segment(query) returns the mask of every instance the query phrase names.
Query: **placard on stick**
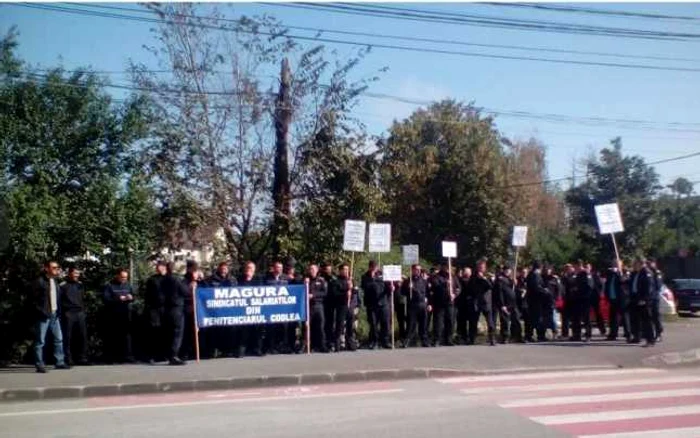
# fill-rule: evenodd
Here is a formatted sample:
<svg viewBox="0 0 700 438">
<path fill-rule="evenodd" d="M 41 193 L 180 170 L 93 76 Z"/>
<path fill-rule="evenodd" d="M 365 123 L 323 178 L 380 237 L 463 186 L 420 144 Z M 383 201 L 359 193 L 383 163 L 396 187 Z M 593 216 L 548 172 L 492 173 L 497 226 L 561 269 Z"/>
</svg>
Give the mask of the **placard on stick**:
<svg viewBox="0 0 700 438">
<path fill-rule="evenodd" d="M 402 280 L 402 274 L 401 265 L 385 265 L 383 268 L 383 277 L 384 281 L 389 281 L 393 282 Z"/>
<path fill-rule="evenodd" d="M 372 253 L 391 252 L 391 225 L 382 223 L 369 223 L 369 252 Z"/>
<path fill-rule="evenodd" d="M 624 228 L 618 205 L 617 203 L 611 203 L 609 204 L 595 205 L 595 211 L 600 233 L 603 234 L 611 234 L 623 232 Z"/>
<path fill-rule="evenodd" d="M 522 247 L 526 246 L 527 239 L 528 227 L 526 226 L 513 226 L 512 246 L 517 247 Z"/>
<path fill-rule="evenodd" d="M 344 229 L 343 250 L 354 252 L 364 252 L 365 243 L 366 225 L 366 221 L 350 220 L 346 220 Z"/>
<path fill-rule="evenodd" d="M 420 263 L 419 258 L 419 245 L 406 245 L 402 247 L 402 261 L 404 265 L 411 265 L 415 264 Z"/>
<path fill-rule="evenodd" d="M 442 244 L 442 253 L 443 257 L 450 258 L 456 258 L 457 256 L 457 244 L 456 242 L 448 241 L 443 241 Z"/>
</svg>

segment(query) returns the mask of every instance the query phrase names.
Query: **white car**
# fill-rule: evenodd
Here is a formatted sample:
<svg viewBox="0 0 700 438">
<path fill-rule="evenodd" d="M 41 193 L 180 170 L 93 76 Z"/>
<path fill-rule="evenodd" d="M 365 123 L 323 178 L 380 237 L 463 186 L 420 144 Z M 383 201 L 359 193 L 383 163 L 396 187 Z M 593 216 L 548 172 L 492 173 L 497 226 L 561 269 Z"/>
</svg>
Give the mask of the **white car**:
<svg viewBox="0 0 700 438">
<path fill-rule="evenodd" d="M 659 313 L 663 315 L 676 315 L 676 306 L 673 293 L 664 283 L 661 288 L 659 293 L 660 297 L 659 304 Z"/>
</svg>

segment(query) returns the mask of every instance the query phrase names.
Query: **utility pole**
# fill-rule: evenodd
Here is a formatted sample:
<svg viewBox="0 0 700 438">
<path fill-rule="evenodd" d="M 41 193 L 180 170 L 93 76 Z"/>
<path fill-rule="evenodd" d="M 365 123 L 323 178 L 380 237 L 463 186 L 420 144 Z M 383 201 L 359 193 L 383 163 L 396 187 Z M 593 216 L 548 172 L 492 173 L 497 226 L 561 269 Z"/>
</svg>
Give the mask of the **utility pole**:
<svg viewBox="0 0 700 438">
<path fill-rule="evenodd" d="M 281 65 L 280 80 L 280 86 L 276 101 L 275 118 L 275 128 L 276 140 L 274 166 L 273 197 L 274 206 L 273 225 L 273 239 L 272 246 L 273 254 L 278 258 L 286 248 L 289 234 L 291 207 L 291 194 L 289 170 L 289 143 L 288 136 L 292 118 L 291 85 L 291 73 L 288 59 L 284 58 Z"/>
</svg>

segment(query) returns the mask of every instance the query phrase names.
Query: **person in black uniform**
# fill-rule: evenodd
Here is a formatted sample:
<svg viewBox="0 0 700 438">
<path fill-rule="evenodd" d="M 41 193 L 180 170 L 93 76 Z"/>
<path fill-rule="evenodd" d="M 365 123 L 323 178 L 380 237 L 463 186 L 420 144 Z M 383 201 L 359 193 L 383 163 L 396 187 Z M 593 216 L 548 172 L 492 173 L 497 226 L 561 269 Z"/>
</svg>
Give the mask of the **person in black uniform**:
<svg viewBox="0 0 700 438">
<path fill-rule="evenodd" d="M 454 301 L 460 290 L 459 282 L 456 277 L 452 277 L 452 284 L 450 288 L 450 275 L 447 264 L 443 263 L 439 272 L 431 278 L 429 300 L 433 313 L 433 340 L 436 347 L 441 345 L 454 346 L 453 337 Z"/>
<path fill-rule="evenodd" d="M 364 293 L 364 298 L 369 328 L 369 334 L 368 345 L 369 349 L 375 349 L 379 344 L 383 348 L 390 348 L 389 335 L 390 312 L 389 293 L 385 284 L 382 276 L 375 261 L 371 260 L 368 267 L 368 271 L 361 276 L 361 287 Z"/>
<path fill-rule="evenodd" d="M 561 326 L 561 339 L 568 339 L 571 335 L 570 331 L 572 324 L 572 319 L 575 306 L 575 299 L 577 292 L 576 270 L 572 264 L 567 263 L 564 268 L 564 271 L 562 275 L 563 295 L 563 306 L 561 312 L 562 325 Z"/>
<path fill-rule="evenodd" d="M 592 275 L 594 287 L 592 294 L 590 305 L 596 320 L 596 325 L 601 336 L 606 336 L 605 323 L 600 305 L 600 299 L 603 294 L 603 283 L 601 277 L 597 271 L 593 270 L 592 266 L 589 262 L 586 266 L 588 272 Z"/>
<path fill-rule="evenodd" d="M 156 273 L 147 279 L 144 300 L 144 313 L 148 327 L 148 345 L 146 353 L 148 363 L 153 365 L 165 355 L 164 347 L 165 343 L 165 336 L 163 329 L 167 322 L 164 305 L 165 300 L 162 283 L 167 273 L 167 263 L 163 261 L 157 261 L 156 266 Z"/>
<path fill-rule="evenodd" d="M 64 345 L 65 362 L 73 366 L 73 348 L 77 341 L 78 348 L 76 348 L 78 359 L 77 363 L 80 365 L 88 365 L 88 340 L 86 324 L 86 315 L 84 305 L 84 287 L 79 280 L 80 276 L 80 271 L 74 266 L 69 268 L 67 280 L 60 287 L 59 309 L 61 314 L 62 330 Z"/>
<path fill-rule="evenodd" d="M 487 332 L 489 345 L 495 346 L 495 328 L 492 311 L 493 279 L 489 277 L 486 271 L 487 267 L 487 263 L 485 259 L 481 259 L 477 262 L 475 272 L 467 284 L 467 289 L 466 293 L 472 297 L 475 305 L 475 311 L 469 323 L 469 343 L 474 344 L 476 339 L 478 322 L 481 315 L 486 319 L 488 331 Z"/>
<path fill-rule="evenodd" d="M 344 342 L 345 349 L 349 351 L 356 351 L 359 345 L 356 334 L 357 324 L 357 320 L 362 302 L 359 288 L 352 283 L 352 279 L 350 279 L 351 283 L 350 301 L 346 315 L 346 326 L 344 332 L 345 333 Z M 348 275 L 350 275 L 349 270 L 348 271 Z"/>
<path fill-rule="evenodd" d="M 128 281 L 129 275 L 127 269 L 118 269 L 112 281 L 103 287 L 103 296 L 107 318 L 108 335 L 106 341 L 106 355 L 109 363 L 135 363 L 132 351 L 132 304 L 134 300 L 134 290 Z"/>
<path fill-rule="evenodd" d="M 324 302 L 324 327 L 326 342 L 326 349 L 330 351 L 334 348 L 336 340 L 335 339 L 335 316 L 337 307 L 335 297 L 336 278 L 333 274 L 332 265 L 327 262 L 323 262 L 321 265 L 321 277 L 326 281 L 328 293 Z"/>
<path fill-rule="evenodd" d="M 428 337 L 427 316 L 429 310 L 428 297 L 428 282 L 421 273 L 421 266 L 415 263 L 411 268 L 411 277 L 404 280 L 401 289 L 401 295 L 407 298 L 408 306 L 408 332 L 404 343 L 404 347 L 408 347 L 413 346 L 416 341 L 416 335 L 420 338 L 423 347 L 430 347 L 430 342 Z"/>
<path fill-rule="evenodd" d="M 497 278 L 495 288 L 494 311 L 498 311 L 500 326 L 500 342 L 505 344 L 509 341 L 513 342 L 522 342 L 522 330 L 520 320 L 520 313 L 517 304 L 517 294 L 512 277 L 512 269 L 508 266 L 503 266 L 500 273 Z"/>
<path fill-rule="evenodd" d="M 328 353 L 326 338 L 325 319 L 325 301 L 328 295 L 328 284 L 324 278 L 319 275 L 319 267 L 315 264 L 311 264 L 308 269 L 308 277 L 305 281 L 307 282 L 309 294 L 309 309 L 311 350 L 315 352 Z"/>
<path fill-rule="evenodd" d="M 210 356 L 214 356 L 214 350 L 217 349 L 225 356 L 240 357 L 241 327 L 239 326 L 214 326 L 202 331 L 200 335 L 203 344 L 201 348 L 204 353 Z M 216 271 L 202 282 L 208 287 L 213 288 L 222 288 L 235 287 L 237 283 L 236 279 L 230 275 L 229 265 L 225 260 L 218 264 Z"/>
<path fill-rule="evenodd" d="M 537 339 L 541 341 L 545 339 L 545 331 L 542 312 L 543 310 L 543 303 L 547 296 L 546 286 L 541 274 L 541 266 L 539 262 L 534 262 L 532 268 L 525 281 L 526 285 L 526 293 L 525 300 L 527 304 L 527 311 L 528 317 L 525 322 L 525 338 L 527 342 L 534 342 L 533 331 L 536 331 Z"/>
<path fill-rule="evenodd" d="M 609 305 L 609 323 L 610 329 L 606 340 L 616 340 L 619 333 L 619 321 L 623 322 L 625 337 L 628 337 L 629 333 L 628 321 L 624 314 L 624 310 L 627 305 L 627 299 L 625 291 L 623 291 L 623 281 L 622 274 L 614 261 L 607 272 L 607 276 L 604 285 L 604 293 Z"/>
<path fill-rule="evenodd" d="M 592 335 L 592 330 L 590 318 L 591 297 L 595 292 L 595 287 L 594 280 L 585 263 L 580 262 L 578 272 L 576 276 L 576 295 L 574 299 L 573 320 L 572 318 L 573 325 L 572 329 L 573 333 L 572 341 L 581 341 L 582 324 L 585 329 L 585 342 L 589 342 Z"/>
<path fill-rule="evenodd" d="M 256 356 L 264 356 L 265 354 L 262 334 L 265 332 L 260 329 L 258 325 L 247 325 L 238 327 L 240 336 L 237 344 L 238 350 L 237 357 L 245 356 L 246 349 L 250 349 Z M 263 282 L 256 275 L 256 265 L 251 261 L 246 261 L 243 266 L 243 274 L 237 279 L 238 286 L 260 286 Z"/>
<path fill-rule="evenodd" d="M 262 324 L 257 326 L 258 332 L 258 336 L 264 339 L 264 349 L 267 354 L 275 354 L 280 353 L 287 354 L 291 352 L 284 343 L 285 329 L 284 323 L 274 323 L 267 326 Z M 265 282 L 266 285 L 279 286 L 287 285 L 288 281 L 283 271 L 283 264 L 279 261 L 275 261 L 270 272 L 266 275 Z"/>
<path fill-rule="evenodd" d="M 544 338 L 538 340 L 542 341 L 546 341 L 546 330 L 551 330 L 552 334 L 552 339 L 556 339 L 557 335 L 557 329 L 554 317 L 556 299 L 561 295 L 561 282 L 551 266 L 547 266 L 544 271 L 543 280 L 545 284 L 545 294 L 542 300 L 542 321 L 544 332 Z"/>
<path fill-rule="evenodd" d="M 332 316 L 334 320 L 332 339 L 334 352 L 339 352 L 342 348 L 344 337 L 346 341 L 349 334 L 346 333 L 348 316 L 351 303 L 353 287 L 352 280 L 350 277 L 350 272 L 349 265 L 344 263 L 339 265 L 338 276 L 334 278 L 330 288 L 331 301 L 332 305 Z M 346 348 L 353 347 L 346 343 Z"/>
<path fill-rule="evenodd" d="M 165 276 L 161 280 L 160 284 L 163 295 L 164 309 L 165 318 L 167 322 L 167 328 L 169 343 L 168 359 L 171 365 L 185 365 L 186 362 L 180 358 L 180 351 L 182 347 L 184 331 L 186 326 L 185 321 L 185 314 L 186 298 L 188 294 L 188 283 L 174 274 L 172 264 L 168 262 Z"/>
<path fill-rule="evenodd" d="M 297 329 L 300 328 L 300 322 L 290 322 L 282 324 L 282 336 L 281 340 L 282 346 L 282 350 L 286 352 L 293 352 L 297 354 L 302 351 L 302 343 L 297 344 Z M 285 261 L 284 269 L 283 273 L 289 285 L 304 285 L 304 278 L 296 273 L 296 260 L 292 257 L 288 257 Z"/>
<path fill-rule="evenodd" d="M 184 358 L 193 358 L 195 355 L 195 332 L 194 309 L 194 292 L 199 285 L 203 280 L 203 275 L 197 262 L 193 260 L 188 260 L 186 266 L 186 272 L 184 277 L 184 281 L 186 286 L 187 292 L 184 298 L 184 330 L 182 344 L 182 349 L 181 353 Z"/>
<path fill-rule="evenodd" d="M 634 271 L 630 280 L 630 304 L 633 315 L 631 328 L 632 336 L 630 343 L 640 343 L 640 334 L 645 338 L 646 342 L 645 347 L 654 346 L 655 340 L 653 325 L 651 317 L 651 305 L 650 298 L 653 292 L 654 286 L 654 278 L 653 274 L 648 268 L 644 260 L 636 260 L 634 264 Z"/>
<path fill-rule="evenodd" d="M 466 266 L 462 271 L 461 275 L 459 279 L 460 285 L 460 292 L 455 299 L 455 304 L 457 313 L 456 322 L 457 335 L 461 344 L 467 344 L 469 341 L 468 322 L 473 319 L 473 315 L 476 311 L 473 299 L 467 292 L 467 285 L 472 275 L 472 269 Z"/>
<path fill-rule="evenodd" d="M 651 316 L 655 334 L 655 342 L 661 342 L 662 340 L 663 326 L 660 313 L 660 296 L 663 286 L 663 273 L 659 270 L 655 259 L 651 258 L 648 261 L 648 268 L 652 273 L 654 281 L 653 284 L 653 290 L 650 298 Z"/>
<path fill-rule="evenodd" d="M 526 280 L 529 273 L 528 269 L 525 267 L 521 267 L 516 278 L 516 300 L 522 322 L 527 326 L 529 319 L 529 315 L 527 307 L 527 302 L 526 298 L 527 292 L 527 285 Z M 522 340 L 525 341 L 525 338 Z"/>
<path fill-rule="evenodd" d="M 407 297 L 400 293 L 403 282 L 385 282 L 385 288 L 391 289 L 391 297 L 388 299 L 393 299 L 394 303 L 394 312 L 396 316 L 396 328 L 398 331 L 399 341 L 400 345 L 404 345 L 408 335 L 408 302 Z M 391 319 L 391 313 L 389 317 Z M 393 289 L 390 288 L 391 285 Z"/>
</svg>

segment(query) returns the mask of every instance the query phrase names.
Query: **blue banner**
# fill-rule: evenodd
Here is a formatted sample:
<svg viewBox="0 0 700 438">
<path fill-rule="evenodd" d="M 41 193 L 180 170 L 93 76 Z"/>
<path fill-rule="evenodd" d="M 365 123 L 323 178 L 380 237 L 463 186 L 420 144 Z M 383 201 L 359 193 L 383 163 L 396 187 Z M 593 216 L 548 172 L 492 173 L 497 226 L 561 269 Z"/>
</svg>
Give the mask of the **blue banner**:
<svg viewBox="0 0 700 438">
<path fill-rule="evenodd" d="M 231 326 L 294 322 L 306 320 L 306 287 L 301 285 L 267 286 L 254 286 L 223 287 L 215 288 L 196 288 L 196 310 L 198 327 L 203 328 L 215 326 Z"/>
</svg>

